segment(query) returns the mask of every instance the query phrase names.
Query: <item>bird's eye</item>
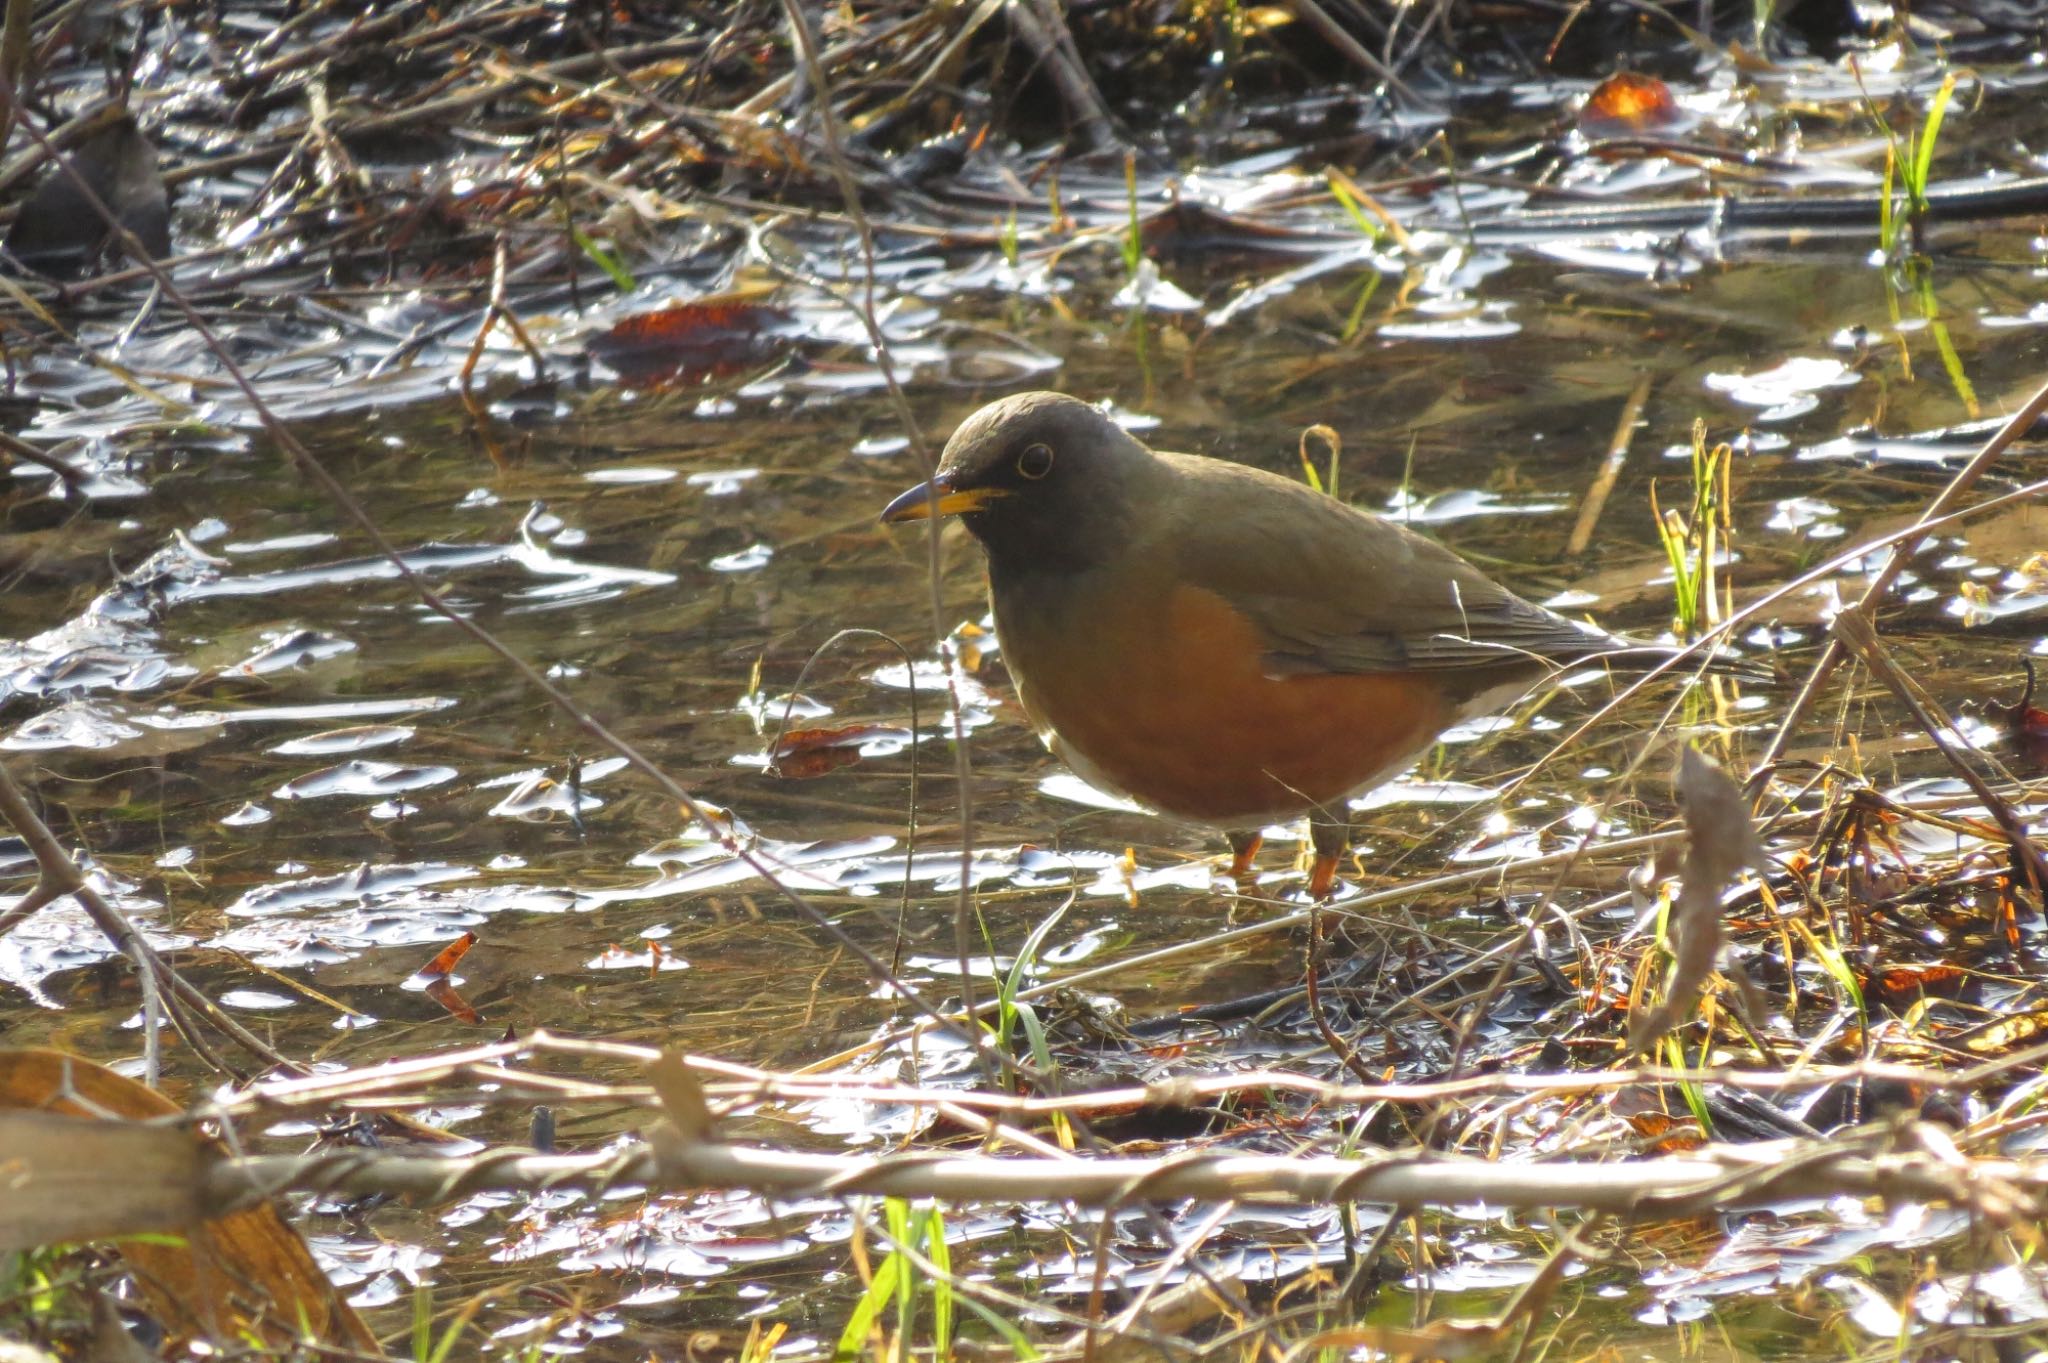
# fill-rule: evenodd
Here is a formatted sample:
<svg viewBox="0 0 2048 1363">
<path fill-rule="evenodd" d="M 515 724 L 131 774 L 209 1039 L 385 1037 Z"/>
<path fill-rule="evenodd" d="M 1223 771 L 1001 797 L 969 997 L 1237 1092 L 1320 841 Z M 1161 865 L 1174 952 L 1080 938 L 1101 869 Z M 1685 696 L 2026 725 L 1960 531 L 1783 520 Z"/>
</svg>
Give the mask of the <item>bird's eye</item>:
<svg viewBox="0 0 2048 1363">
<path fill-rule="evenodd" d="M 1025 448 L 1019 455 L 1016 462 L 1017 472 L 1024 478 L 1035 481 L 1045 478 L 1053 468 L 1054 452 L 1047 444 L 1035 443 Z"/>
</svg>

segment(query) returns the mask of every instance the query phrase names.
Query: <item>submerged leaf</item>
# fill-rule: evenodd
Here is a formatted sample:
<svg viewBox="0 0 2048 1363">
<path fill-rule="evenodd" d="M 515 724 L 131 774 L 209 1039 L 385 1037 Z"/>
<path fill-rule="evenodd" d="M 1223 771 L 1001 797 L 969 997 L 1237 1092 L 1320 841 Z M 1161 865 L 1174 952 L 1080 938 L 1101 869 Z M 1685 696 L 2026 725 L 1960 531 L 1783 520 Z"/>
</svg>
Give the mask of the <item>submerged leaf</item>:
<svg viewBox="0 0 2048 1363">
<path fill-rule="evenodd" d="M 912 737 L 907 730 L 892 726 L 872 724 L 852 724 L 847 726 L 798 729 L 785 733 L 770 753 L 770 771 L 786 779 L 813 779 L 861 761 L 865 745 L 879 741 L 908 743 Z"/>
<path fill-rule="evenodd" d="M 29 267 L 54 276 L 88 271 L 115 240 L 115 234 L 87 193 L 87 189 L 153 258 L 171 254 L 168 193 L 157 167 L 157 149 L 126 114 L 104 129 L 87 138 L 58 165 L 48 170 L 32 197 L 22 207 L 6 239 L 6 251 Z"/>
<path fill-rule="evenodd" d="M 1667 129 L 1682 121 L 1682 113 L 1668 86 L 1656 77 L 1622 71 L 1608 77 L 1593 90 L 1579 116 L 1580 130 L 1592 136 L 1623 136 Z"/>
<path fill-rule="evenodd" d="M 631 381 L 646 383 L 732 372 L 776 350 L 775 328 L 788 319 L 784 311 L 737 296 L 702 299 L 629 316 L 587 343 L 591 354 Z"/>
</svg>

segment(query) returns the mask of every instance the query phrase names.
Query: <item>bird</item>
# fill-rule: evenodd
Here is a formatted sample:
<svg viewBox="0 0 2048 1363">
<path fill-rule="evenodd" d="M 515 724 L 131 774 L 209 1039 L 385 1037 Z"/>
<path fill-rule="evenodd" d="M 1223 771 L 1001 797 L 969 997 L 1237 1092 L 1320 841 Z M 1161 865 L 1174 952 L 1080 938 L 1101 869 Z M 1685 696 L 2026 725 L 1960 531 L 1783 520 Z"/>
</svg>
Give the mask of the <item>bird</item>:
<svg viewBox="0 0 2048 1363">
<path fill-rule="evenodd" d="M 956 516 L 983 548 L 996 637 L 1023 711 L 1051 751 L 1085 781 L 1172 819 L 1224 833 L 1233 853 L 1230 874 L 1242 886 L 1254 872 L 1263 828 L 1307 817 L 1314 854 L 1307 892 L 1318 903 L 1332 895 L 1350 834 L 1349 800 L 1400 774 L 1449 727 L 1495 711 L 1562 667 L 1608 657 L 1638 666 L 1669 659 L 1678 650 L 1606 632 L 1520 598 L 1434 539 L 1302 483 L 1226 459 L 1153 451 L 1097 407 L 1059 392 L 1012 394 L 982 407 L 954 429 L 932 476 L 888 502 L 880 521 L 894 525 Z"/>
</svg>

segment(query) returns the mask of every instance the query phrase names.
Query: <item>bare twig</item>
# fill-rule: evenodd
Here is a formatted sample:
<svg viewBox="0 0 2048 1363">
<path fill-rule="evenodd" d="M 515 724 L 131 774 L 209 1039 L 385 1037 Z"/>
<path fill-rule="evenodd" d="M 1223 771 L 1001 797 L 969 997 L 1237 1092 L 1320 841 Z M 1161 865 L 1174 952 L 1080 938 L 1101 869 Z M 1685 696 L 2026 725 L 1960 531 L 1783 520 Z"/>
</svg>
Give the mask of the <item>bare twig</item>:
<svg viewBox="0 0 2048 1363">
<path fill-rule="evenodd" d="M 1968 1092 L 2027 1075 L 2048 1059 L 2047 1043 L 1953 1071 L 1882 1061 L 1772 1069 L 1641 1065 L 1563 1073 L 1476 1072 L 1455 1078 L 1361 1085 L 1334 1083 L 1287 1071 L 1261 1070 L 1170 1077 L 1154 1083 L 1049 1097 L 994 1090 L 923 1088 L 852 1074 L 778 1073 L 712 1057 L 684 1055 L 681 1062 L 701 1079 L 705 1095 L 733 1113 L 761 1104 L 833 1101 L 920 1107 L 950 1106 L 1017 1119 L 1131 1112 L 1143 1108 L 1196 1108 L 1245 1093 L 1291 1094 L 1305 1105 L 1350 1108 L 1387 1104 L 1427 1108 L 1509 1095 L 1566 1098 L 1681 1082 L 1765 1094 L 1797 1094 L 1845 1084 L 1876 1083 L 1929 1092 Z M 538 1032 L 507 1041 L 347 1071 L 265 1080 L 221 1099 L 200 1115 L 233 1118 L 322 1110 L 337 1105 L 357 1111 L 404 1107 L 412 1094 L 422 1102 L 446 1103 L 458 1089 L 463 1100 L 501 1104 L 586 1103 L 654 1105 L 655 1091 L 649 1085 L 621 1085 L 518 1069 L 500 1063 L 535 1053 L 649 1066 L 662 1052 L 639 1044 Z"/>
<path fill-rule="evenodd" d="M 66 488 L 75 492 L 83 486 L 84 479 L 80 471 L 66 462 L 11 434 L 0 432 L 0 454 L 47 469 L 61 479 Z"/>
<path fill-rule="evenodd" d="M 0 819 L 23 839 L 38 867 L 38 881 L 20 903 L 0 918 L 9 929 L 24 918 L 23 905 L 32 911 L 66 895 L 71 896 L 118 952 L 130 959 L 143 981 L 145 1020 L 154 1031 L 155 1014 L 160 1010 L 206 1063 L 224 1074 L 237 1072 L 213 1052 L 193 1026 L 186 1008 L 195 1008 L 239 1046 L 267 1064 L 298 1074 L 301 1070 L 228 1015 L 172 969 L 120 911 L 97 890 L 34 809 L 7 769 L 0 765 Z M 154 1037 L 145 1048 L 154 1066 Z M 168 999 L 157 991 L 168 990 Z"/>
<path fill-rule="evenodd" d="M 2048 408 L 2048 383 L 2044 383 L 1990 438 L 1928 505 L 1915 525 L 1895 538 L 1884 566 L 1871 578 L 1856 607 L 1865 612 L 1874 611 L 1924 541 L 1924 533 L 1946 518 L 1959 500 L 2013 443 L 2025 435 Z M 1829 640 L 1758 763 L 1751 785 L 1752 796 L 1760 792 L 1762 781 L 1804 723 L 1808 711 L 1844 656 L 1844 642 L 1838 636 Z"/>
<path fill-rule="evenodd" d="M 1013 29 L 1044 66 L 1080 131 L 1085 148 L 1096 151 L 1113 145 L 1118 141 L 1113 118 L 1073 47 L 1071 36 L 1057 13 L 1035 0 L 1011 0 L 1002 11 Z"/>
<path fill-rule="evenodd" d="M 1634 433 L 1650 391 L 1653 376 L 1647 370 L 1638 379 L 1625 402 L 1602 464 L 1589 488 L 1564 549 L 1564 558 L 1578 558 L 1588 546 L 1605 506 L 1626 464 Z"/>
<path fill-rule="evenodd" d="M 1404 82 L 1396 72 L 1340 25 L 1314 0 L 1285 0 L 1286 6 L 1349 60 L 1419 107 L 1425 109 L 1437 108 L 1435 102 L 1425 98 Z"/>
<path fill-rule="evenodd" d="M 2008 801 L 1994 791 L 1953 742 L 1954 725 L 1947 716 L 1932 712 L 1933 701 L 1923 698 L 1880 641 L 1863 605 L 1838 612 L 1831 628 L 1832 635 L 1854 653 L 1908 711 L 1958 775 L 1981 800 L 2010 843 L 2016 864 L 2025 870 L 2038 906 L 2048 901 L 2048 860 Z"/>
</svg>

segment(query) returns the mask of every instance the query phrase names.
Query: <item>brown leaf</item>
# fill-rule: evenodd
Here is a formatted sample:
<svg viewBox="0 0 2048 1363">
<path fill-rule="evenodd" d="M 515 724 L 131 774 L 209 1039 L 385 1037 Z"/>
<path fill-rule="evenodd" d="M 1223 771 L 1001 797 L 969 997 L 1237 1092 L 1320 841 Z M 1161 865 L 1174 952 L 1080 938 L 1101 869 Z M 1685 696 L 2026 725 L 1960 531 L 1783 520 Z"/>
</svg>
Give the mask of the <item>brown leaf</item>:
<svg viewBox="0 0 2048 1363">
<path fill-rule="evenodd" d="M 1714 966 L 1722 944 L 1721 901 L 1724 890 L 1743 869 L 1765 870 L 1769 866 L 1741 789 L 1711 760 L 1688 745 L 1681 757 L 1675 790 L 1689 840 L 1678 893 L 1667 916 L 1673 963 L 1661 1003 L 1634 1016 L 1630 1028 L 1630 1048 L 1639 1051 L 1651 1046 L 1689 1013 Z"/>
<path fill-rule="evenodd" d="M 2000 1019 L 1952 1038 L 1951 1043 L 1974 1055 L 1998 1056 L 2035 1042 L 2048 1033 L 2048 1011 L 2038 1010 Z"/>
<path fill-rule="evenodd" d="M 1660 1111 L 1642 1111 L 1625 1117 L 1626 1122 L 1637 1135 L 1651 1142 L 1649 1151 L 1658 1154 L 1676 1154 L 1701 1147 L 1705 1141 L 1696 1121 L 1689 1118 L 1678 1118 Z"/>
<path fill-rule="evenodd" d="M 256 1337 L 267 1348 L 289 1353 L 310 1338 L 338 1350 L 382 1357 L 377 1340 L 329 1282 L 300 1237 L 266 1202 L 194 1226 L 158 1225 L 154 1229 L 183 1231 L 183 1244 L 128 1240 L 118 1245 L 156 1317 L 175 1336 L 209 1339 Z M 182 1115 L 177 1105 L 160 1093 L 101 1066 L 51 1049 L 0 1050 L 0 1109 L 24 1110 L 45 1118 L 93 1118 L 92 1126 L 124 1129 L 124 1121 L 143 1122 Z M 80 1197 L 162 1195 L 146 1187 L 164 1173 L 163 1157 L 186 1158 L 166 1144 L 132 1165 L 112 1158 L 104 1143 L 80 1141 L 76 1146 L 98 1187 Z M 191 1143 L 190 1134 L 164 1124 L 147 1130 Z M 13 1191 L 0 1200 L 0 1223 L 12 1208 Z M 12 1142 L 0 1135 L 0 1149 L 12 1151 Z M 199 1186 L 196 1177 L 183 1185 L 187 1191 Z M 203 1157 L 212 1147 L 193 1145 Z"/>
<path fill-rule="evenodd" d="M 1968 979 L 1968 972 L 1959 966 L 1935 963 L 1893 966 L 1870 972 L 1860 984 L 1866 998 L 1896 1011 L 1909 1007 L 1923 997 L 1956 998 Z"/>
<path fill-rule="evenodd" d="M 860 748 L 869 742 L 884 738 L 910 739 L 907 731 L 897 727 L 874 724 L 853 724 L 845 726 L 798 729 L 786 732 L 770 753 L 770 771 L 786 779 L 813 779 L 858 762 L 861 758 Z"/>
<path fill-rule="evenodd" d="M 648 1076 L 673 1133 L 685 1143 L 699 1143 L 713 1138 L 715 1119 L 707 1103 L 701 1083 L 688 1067 L 682 1052 L 674 1048 L 667 1048 L 648 1066 Z"/>
</svg>

